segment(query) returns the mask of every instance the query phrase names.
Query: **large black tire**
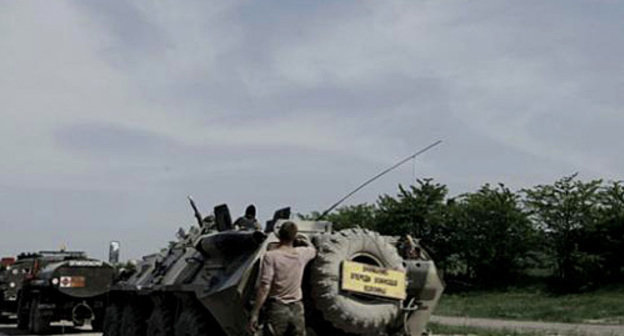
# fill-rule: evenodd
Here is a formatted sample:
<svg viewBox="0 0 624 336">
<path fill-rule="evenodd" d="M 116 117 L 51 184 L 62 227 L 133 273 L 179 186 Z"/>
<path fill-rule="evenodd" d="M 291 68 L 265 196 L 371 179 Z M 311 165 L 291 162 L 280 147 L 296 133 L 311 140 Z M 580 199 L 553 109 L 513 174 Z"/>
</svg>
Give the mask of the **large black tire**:
<svg viewBox="0 0 624 336">
<path fill-rule="evenodd" d="M 102 318 L 95 318 L 91 320 L 91 323 L 92 331 L 97 332 L 102 332 L 103 330 L 103 322 Z"/>
<path fill-rule="evenodd" d="M 122 306 L 116 303 L 110 303 L 105 309 L 103 321 L 102 326 L 103 336 L 121 336 L 120 332 L 122 315 Z"/>
<path fill-rule="evenodd" d="M 174 336 L 174 319 L 173 312 L 162 304 L 155 305 L 149 318 L 147 321 L 147 335 L 152 336 Z"/>
<path fill-rule="evenodd" d="M 94 315 L 92 320 L 91 321 L 91 326 L 93 331 L 98 332 L 102 332 L 103 330 L 104 318 L 105 314 L 105 310 L 100 308 L 94 311 Z"/>
<path fill-rule="evenodd" d="M 175 325 L 175 336 L 204 336 L 208 335 L 209 326 L 207 320 L 209 319 L 200 311 L 202 310 L 192 307 L 188 307 L 183 310 L 178 319 Z"/>
<path fill-rule="evenodd" d="M 29 298 L 22 294 L 19 296 L 17 310 L 17 328 L 23 330 L 28 330 L 30 311 L 30 302 Z"/>
<path fill-rule="evenodd" d="M 121 322 L 120 329 L 120 336 L 146 336 L 146 315 L 143 308 L 141 306 L 133 304 L 128 304 L 123 309 Z"/>
<path fill-rule="evenodd" d="M 373 264 L 387 268 L 399 269 L 403 267 L 402 260 L 394 246 L 376 232 L 362 229 L 347 229 L 336 233 L 326 238 L 316 241 L 320 244 L 317 259 L 311 264 L 311 294 L 315 307 L 322 313 L 325 320 L 331 323 L 334 327 L 347 333 L 360 334 L 383 335 L 387 333 L 390 326 L 395 324 L 401 313 L 400 302 L 391 302 L 384 300 L 347 295 L 340 290 L 341 265 L 343 261 L 349 260 Z"/>
<path fill-rule="evenodd" d="M 39 308 L 39 304 L 40 300 L 39 297 L 34 297 L 31 301 L 30 306 L 29 323 L 28 328 L 31 333 L 38 334 L 43 334 L 49 331 L 50 327 L 50 322 L 49 318 L 45 316 Z"/>
</svg>

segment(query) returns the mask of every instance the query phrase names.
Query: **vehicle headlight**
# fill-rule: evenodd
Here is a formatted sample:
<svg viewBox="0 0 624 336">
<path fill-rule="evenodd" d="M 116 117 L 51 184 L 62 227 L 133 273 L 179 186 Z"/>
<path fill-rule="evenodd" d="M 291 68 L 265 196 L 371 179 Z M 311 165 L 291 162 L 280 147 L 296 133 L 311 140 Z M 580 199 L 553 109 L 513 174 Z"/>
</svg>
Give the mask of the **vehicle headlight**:
<svg viewBox="0 0 624 336">
<path fill-rule="evenodd" d="M 10 282 L 9 286 L 12 288 L 15 288 L 16 284 L 14 282 Z"/>
<path fill-rule="evenodd" d="M 58 285 L 59 283 L 59 279 L 57 278 L 53 278 L 51 281 L 52 284 L 54 285 Z"/>
<path fill-rule="evenodd" d="M 18 273 L 18 269 L 13 269 L 12 272 L 13 275 L 17 275 Z"/>
</svg>

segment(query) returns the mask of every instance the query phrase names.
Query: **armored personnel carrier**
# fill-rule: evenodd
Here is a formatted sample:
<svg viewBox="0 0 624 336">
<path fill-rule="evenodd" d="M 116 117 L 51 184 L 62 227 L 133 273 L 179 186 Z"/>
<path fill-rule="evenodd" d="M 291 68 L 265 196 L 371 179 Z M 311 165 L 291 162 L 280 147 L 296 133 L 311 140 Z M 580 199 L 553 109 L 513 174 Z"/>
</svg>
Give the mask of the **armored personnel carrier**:
<svg viewBox="0 0 624 336">
<path fill-rule="evenodd" d="M 43 251 L 36 253 L 28 253 L 20 254 L 15 262 L 5 273 L 5 282 L 9 284 L 10 291 L 5 293 L 5 297 L 13 298 L 18 303 L 10 309 L 17 314 L 19 329 L 27 329 L 33 333 L 45 333 L 48 329 L 51 322 L 63 320 L 73 321 L 74 325 L 81 325 L 90 320 L 95 329 L 100 329 L 102 324 L 105 305 L 105 295 L 113 281 L 114 271 L 113 267 L 107 263 L 87 257 L 84 252 L 56 251 Z"/>
<path fill-rule="evenodd" d="M 403 259 L 396 246 L 400 238 L 382 236 L 378 233 L 362 229 L 351 229 L 334 232 L 329 221 L 290 220 L 290 208 L 278 210 L 262 232 L 237 230 L 233 225 L 226 205 L 216 206 L 213 216 L 203 219 L 192 202 L 199 225 L 178 232 L 178 240 L 159 253 L 147 256 L 137 266 L 137 271 L 130 277 L 115 284 L 109 293 L 103 328 L 104 336 L 154 336 L 247 335 L 246 326 L 253 303 L 261 259 L 266 252 L 277 246 L 278 240 L 275 233 L 287 219 L 297 223 L 300 233 L 317 247 L 318 256 L 307 268 L 304 281 L 304 300 L 308 335 L 421 335 L 431 314 L 443 290 L 443 286 L 432 260 L 423 252 L 415 259 Z"/>
</svg>

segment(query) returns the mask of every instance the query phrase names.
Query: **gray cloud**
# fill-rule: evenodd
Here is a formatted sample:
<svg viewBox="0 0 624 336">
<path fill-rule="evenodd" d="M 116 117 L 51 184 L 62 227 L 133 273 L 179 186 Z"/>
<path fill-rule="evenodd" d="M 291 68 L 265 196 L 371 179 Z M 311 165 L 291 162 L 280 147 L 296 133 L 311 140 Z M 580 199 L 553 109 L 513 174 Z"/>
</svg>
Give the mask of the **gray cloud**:
<svg viewBox="0 0 624 336">
<path fill-rule="evenodd" d="M 485 182 L 504 182 L 516 189 L 550 181 L 578 170 L 583 178 L 622 179 L 620 128 L 624 122 L 622 90 L 624 82 L 623 5 L 616 1 L 566 1 L 478 2 L 398 1 L 382 2 L 225 1 L 147 2 L 95 1 L 3 2 L 0 9 L 0 99 L 3 103 L 0 146 L 0 224 L 4 230 L 0 252 L 7 255 L 24 249 L 53 248 L 64 242 L 103 257 L 107 240 L 122 239 L 128 258 L 150 252 L 167 241 L 178 226 L 193 223 L 184 198 L 192 193 L 207 212 L 215 204 L 227 202 L 239 213 L 249 201 L 257 203 L 264 219 L 284 204 L 303 212 L 321 209 L 376 172 L 434 140 L 442 137 L 446 144 L 372 185 L 350 202 L 373 202 L 379 193 L 393 193 L 398 183 L 408 184 L 420 176 L 430 176 L 449 185 L 453 195 L 475 189 Z"/>
</svg>

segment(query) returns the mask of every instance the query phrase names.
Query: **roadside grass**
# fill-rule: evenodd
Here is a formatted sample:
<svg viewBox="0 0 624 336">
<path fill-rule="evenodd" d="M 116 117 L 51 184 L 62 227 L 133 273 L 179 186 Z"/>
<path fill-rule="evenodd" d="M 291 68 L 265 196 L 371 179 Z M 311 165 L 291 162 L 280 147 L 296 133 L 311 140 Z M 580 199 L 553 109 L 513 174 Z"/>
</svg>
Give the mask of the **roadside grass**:
<svg viewBox="0 0 624 336">
<path fill-rule="evenodd" d="M 434 335 L 461 335 L 492 336 L 543 336 L 552 335 L 552 334 L 532 332 L 526 332 L 503 330 L 490 329 L 470 327 L 449 326 L 435 323 L 429 323 L 428 327 Z"/>
<path fill-rule="evenodd" d="M 587 293 L 560 295 L 551 294 L 538 287 L 533 287 L 500 291 L 481 291 L 456 294 L 444 294 L 434 314 L 439 315 L 524 320 L 581 323 L 610 324 L 624 324 L 624 286 L 608 287 Z"/>
<path fill-rule="evenodd" d="M 584 336 L 584 335 L 576 332 L 564 333 L 565 334 L 549 332 L 522 331 L 503 329 L 493 329 L 462 326 L 449 326 L 436 323 L 429 323 L 428 328 L 432 335 L 439 336 Z"/>
</svg>

